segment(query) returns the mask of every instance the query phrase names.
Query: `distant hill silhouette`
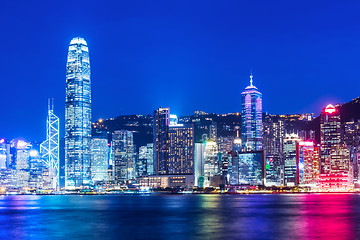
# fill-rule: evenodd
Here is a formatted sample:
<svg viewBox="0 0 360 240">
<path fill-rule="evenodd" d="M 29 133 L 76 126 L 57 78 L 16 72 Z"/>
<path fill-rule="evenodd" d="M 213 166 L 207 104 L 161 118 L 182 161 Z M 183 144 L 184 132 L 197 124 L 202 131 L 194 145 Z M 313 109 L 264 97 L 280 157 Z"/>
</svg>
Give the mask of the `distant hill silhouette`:
<svg viewBox="0 0 360 240">
<path fill-rule="evenodd" d="M 354 120 L 356 121 L 360 119 L 360 97 L 356 98 L 355 98 L 351 101 L 347 103 L 341 104 L 338 108 L 340 112 L 341 117 L 341 121 L 342 123 L 347 122 Z"/>
</svg>

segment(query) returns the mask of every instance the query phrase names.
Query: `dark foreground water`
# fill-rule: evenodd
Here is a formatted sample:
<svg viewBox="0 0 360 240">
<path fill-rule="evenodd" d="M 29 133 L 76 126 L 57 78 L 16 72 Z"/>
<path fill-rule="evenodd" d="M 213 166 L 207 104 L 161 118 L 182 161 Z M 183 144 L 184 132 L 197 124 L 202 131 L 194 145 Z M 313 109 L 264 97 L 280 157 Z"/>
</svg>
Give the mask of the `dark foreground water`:
<svg viewBox="0 0 360 240">
<path fill-rule="evenodd" d="M 172 239 L 328 239 L 360 239 L 360 195 L 354 194 L 257 195 L 163 195 L 153 194 L 149 195 L 93 196 L 0 196 L 0 239 Z"/>
</svg>

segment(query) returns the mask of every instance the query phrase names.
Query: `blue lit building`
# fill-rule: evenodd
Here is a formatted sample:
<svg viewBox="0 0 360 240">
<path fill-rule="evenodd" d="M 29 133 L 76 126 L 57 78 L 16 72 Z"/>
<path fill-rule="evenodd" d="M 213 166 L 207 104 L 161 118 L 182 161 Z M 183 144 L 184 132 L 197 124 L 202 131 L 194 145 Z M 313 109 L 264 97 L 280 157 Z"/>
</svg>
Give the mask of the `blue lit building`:
<svg viewBox="0 0 360 240">
<path fill-rule="evenodd" d="M 90 70 L 89 53 L 86 41 L 82 38 L 76 37 L 71 40 L 68 52 L 66 74 L 66 91 L 65 114 L 65 188 L 72 189 L 91 183 L 90 164 L 91 160 L 90 156 L 91 136 L 91 93 Z"/>
<path fill-rule="evenodd" d="M 265 167 L 263 151 L 250 151 L 248 152 L 242 152 L 238 153 L 237 157 L 233 157 L 233 174 L 236 174 L 231 178 L 235 179 L 234 183 L 241 185 L 263 185 L 265 176 Z M 239 161 L 235 163 L 234 161 Z M 238 169 L 234 169 L 234 167 L 237 168 Z"/>
<path fill-rule="evenodd" d="M 154 174 L 158 175 L 159 174 L 167 174 L 167 164 L 169 156 L 168 149 L 168 134 L 170 122 L 170 108 L 160 108 L 154 111 L 153 116 L 153 140 L 154 148 L 153 146 L 154 162 Z"/>
<path fill-rule="evenodd" d="M 54 103 L 53 99 L 49 99 L 48 106 L 48 113 L 46 127 L 46 140 L 40 144 L 40 153 L 46 167 L 50 169 L 50 173 L 51 172 L 55 173 L 54 179 L 52 179 L 53 184 L 52 184 L 54 188 L 59 188 L 59 119 L 54 113 Z"/>
<path fill-rule="evenodd" d="M 262 95 L 253 84 L 253 77 L 251 74 L 250 79 L 250 86 L 246 87 L 244 92 L 241 93 L 241 122 L 242 142 L 243 150 L 248 151 L 257 151 L 262 150 Z"/>
<path fill-rule="evenodd" d="M 108 160 L 109 150 L 108 141 L 106 133 L 102 135 L 93 136 L 91 144 L 91 177 L 93 182 L 95 183 L 105 181 L 109 180 L 108 179 Z"/>
<path fill-rule="evenodd" d="M 175 124 L 170 124 L 168 135 L 168 155 L 167 170 L 167 174 L 194 174 L 194 140 L 193 125 L 186 125 L 174 123 Z"/>
<path fill-rule="evenodd" d="M 113 169 L 114 179 L 116 183 L 124 183 L 128 180 L 135 179 L 135 152 L 133 140 L 133 132 L 126 130 L 117 130 L 112 133 L 112 155 Z"/>
</svg>

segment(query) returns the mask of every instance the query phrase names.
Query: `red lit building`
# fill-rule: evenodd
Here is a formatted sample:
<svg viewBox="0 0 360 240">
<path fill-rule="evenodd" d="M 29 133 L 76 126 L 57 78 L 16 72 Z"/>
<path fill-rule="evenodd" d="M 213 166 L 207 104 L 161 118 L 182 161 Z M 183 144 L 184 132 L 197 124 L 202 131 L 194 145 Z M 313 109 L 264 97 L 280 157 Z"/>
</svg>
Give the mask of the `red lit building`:
<svg viewBox="0 0 360 240">
<path fill-rule="evenodd" d="M 319 172 L 319 165 L 318 158 L 319 148 L 314 145 L 316 144 L 312 141 L 300 141 L 299 144 L 299 155 L 298 153 L 299 161 L 298 159 L 299 166 L 300 184 L 315 184 L 318 182 Z"/>
<path fill-rule="evenodd" d="M 339 112 L 337 108 L 330 104 L 324 108 L 320 115 L 320 134 L 321 156 L 321 170 L 320 168 L 322 174 L 326 174 L 330 173 L 330 157 L 331 149 L 340 145 L 341 139 L 341 128 L 340 116 Z"/>
<path fill-rule="evenodd" d="M 320 116 L 320 128 L 321 150 L 321 171 L 319 185 L 320 189 L 326 191 L 349 191 L 352 187 L 352 176 L 350 162 L 350 154 L 349 149 L 345 146 L 341 145 L 341 131 L 340 127 L 341 125 L 339 112 L 337 108 L 330 104 L 325 108 L 324 108 Z"/>
</svg>

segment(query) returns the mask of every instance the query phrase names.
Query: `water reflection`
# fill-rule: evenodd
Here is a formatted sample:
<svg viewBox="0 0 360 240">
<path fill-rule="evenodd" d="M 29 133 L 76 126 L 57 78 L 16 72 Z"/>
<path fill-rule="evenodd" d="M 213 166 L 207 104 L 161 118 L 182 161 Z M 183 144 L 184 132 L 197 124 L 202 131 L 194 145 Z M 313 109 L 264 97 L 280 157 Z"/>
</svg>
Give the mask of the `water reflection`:
<svg viewBox="0 0 360 240">
<path fill-rule="evenodd" d="M 154 194 L 141 196 L 137 195 L 115 196 L 12 196 L 0 197 L 0 239 L 172 239 L 301 239 L 356 239 L 360 222 L 360 195 L 350 194 L 258 195 L 160 195 Z"/>
</svg>

